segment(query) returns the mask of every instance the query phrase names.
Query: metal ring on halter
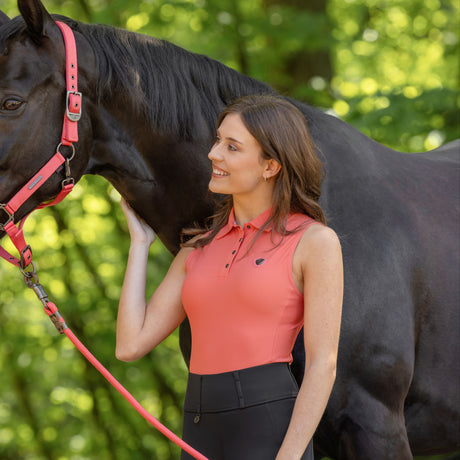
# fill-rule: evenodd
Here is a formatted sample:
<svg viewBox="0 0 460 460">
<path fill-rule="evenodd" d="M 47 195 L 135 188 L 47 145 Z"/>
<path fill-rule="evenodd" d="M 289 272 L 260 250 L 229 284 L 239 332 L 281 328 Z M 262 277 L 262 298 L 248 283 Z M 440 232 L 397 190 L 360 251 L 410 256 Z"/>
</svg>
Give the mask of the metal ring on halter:
<svg viewBox="0 0 460 460">
<path fill-rule="evenodd" d="M 69 177 L 65 179 L 61 182 L 61 187 L 63 188 L 67 185 L 71 184 L 75 184 L 75 179 L 71 177 Z"/>
<path fill-rule="evenodd" d="M 5 204 L 1 204 L 0 202 L 0 211 L 4 211 L 8 216 L 8 218 L 5 223 L 0 223 L 0 230 L 3 230 L 5 226 L 9 223 L 14 220 L 14 213 L 10 213 L 6 208 L 7 205 Z"/>
<path fill-rule="evenodd" d="M 74 158 L 75 154 L 75 147 L 72 143 L 69 147 L 72 147 L 72 154 L 69 158 L 65 160 L 69 162 Z M 60 152 L 60 148 L 63 144 L 61 143 L 63 142 L 59 143 L 56 149 L 56 153 L 62 153 Z"/>
<path fill-rule="evenodd" d="M 26 271 L 20 266 L 18 267 L 20 271 L 24 277 L 25 282 L 28 287 L 31 287 L 32 284 L 37 283 L 38 283 L 39 280 L 36 272 L 36 268 L 33 262 L 30 262 L 29 267 L 32 266 L 32 270 L 30 271 Z M 32 280 L 33 277 L 34 283 Z"/>
</svg>

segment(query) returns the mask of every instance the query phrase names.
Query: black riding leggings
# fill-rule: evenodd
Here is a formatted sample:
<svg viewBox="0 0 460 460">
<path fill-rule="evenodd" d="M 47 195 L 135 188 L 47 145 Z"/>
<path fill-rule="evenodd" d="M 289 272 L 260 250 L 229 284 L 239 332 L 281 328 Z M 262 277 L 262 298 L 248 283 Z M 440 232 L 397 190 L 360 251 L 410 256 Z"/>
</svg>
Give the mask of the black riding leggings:
<svg viewBox="0 0 460 460">
<path fill-rule="evenodd" d="M 286 433 L 298 391 L 298 387 L 287 363 L 275 363 L 232 372 L 208 375 L 189 374 L 188 383 L 184 407 L 184 416 L 183 439 L 210 460 L 274 460 Z M 313 460 L 313 447 L 311 441 L 301 460 Z M 181 460 L 193 460 L 189 454 L 182 452 Z"/>
</svg>

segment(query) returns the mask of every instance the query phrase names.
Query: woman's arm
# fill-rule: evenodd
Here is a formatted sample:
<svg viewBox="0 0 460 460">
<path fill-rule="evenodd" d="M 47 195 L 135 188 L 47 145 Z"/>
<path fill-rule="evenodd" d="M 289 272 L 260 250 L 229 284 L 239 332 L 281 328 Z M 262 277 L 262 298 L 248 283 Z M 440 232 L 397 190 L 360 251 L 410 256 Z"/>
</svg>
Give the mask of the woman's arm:
<svg viewBox="0 0 460 460">
<path fill-rule="evenodd" d="M 147 304 L 145 298 L 146 271 L 149 249 L 155 238 L 153 231 L 146 223 L 139 218 L 124 200 L 122 200 L 122 208 L 126 216 L 131 238 L 131 242 L 127 266 L 119 304 L 117 328 L 116 355 L 118 359 L 125 361 L 133 361 L 140 358 L 150 351 L 177 328 L 186 316 L 181 303 L 181 288 L 186 275 L 185 268 L 185 260 L 192 249 L 188 248 L 181 250 L 174 259 L 166 276 Z"/>
<path fill-rule="evenodd" d="M 309 228 L 302 237 L 294 257 L 294 271 L 296 262 L 303 277 L 304 305 L 304 333 L 306 360 L 305 373 L 294 408 L 289 427 L 276 460 L 297 460 L 301 458 L 319 423 L 330 395 L 335 378 L 343 293 L 343 270 L 341 250 L 339 241 L 332 229 L 315 224 Z"/>
</svg>

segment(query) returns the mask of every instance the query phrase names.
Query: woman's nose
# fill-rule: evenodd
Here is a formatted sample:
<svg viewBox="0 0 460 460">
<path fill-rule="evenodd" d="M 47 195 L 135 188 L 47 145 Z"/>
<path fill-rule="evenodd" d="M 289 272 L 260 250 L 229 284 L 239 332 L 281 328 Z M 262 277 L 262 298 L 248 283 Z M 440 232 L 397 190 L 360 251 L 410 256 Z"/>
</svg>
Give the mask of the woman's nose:
<svg viewBox="0 0 460 460">
<path fill-rule="evenodd" d="M 208 158 L 211 160 L 217 160 L 222 159 L 222 156 L 220 152 L 219 145 L 217 144 L 215 144 L 211 149 L 209 153 L 208 154 Z"/>
</svg>

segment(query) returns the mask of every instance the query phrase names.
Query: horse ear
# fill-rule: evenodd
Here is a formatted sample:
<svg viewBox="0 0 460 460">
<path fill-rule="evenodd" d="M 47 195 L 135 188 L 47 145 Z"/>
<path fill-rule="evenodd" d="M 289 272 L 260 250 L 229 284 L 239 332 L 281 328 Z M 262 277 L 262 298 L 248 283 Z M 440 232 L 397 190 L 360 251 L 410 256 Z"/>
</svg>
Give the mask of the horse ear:
<svg viewBox="0 0 460 460">
<path fill-rule="evenodd" d="M 6 23 L 10 21 L 10 18 L 4 13 L 0 10 L 0 26 L 1 26 Z"/>
<path fill-rule="evenodd" d="M 43 5 L 40 0 L 18 0 L 18 8 L 27 26 L 27 30 L 31 38 L 36 44 L 40 44 L 43 38 L 46 34 L 46 26 L 50 24 L 55 24 L 53 20 Z"/>
</svg>

